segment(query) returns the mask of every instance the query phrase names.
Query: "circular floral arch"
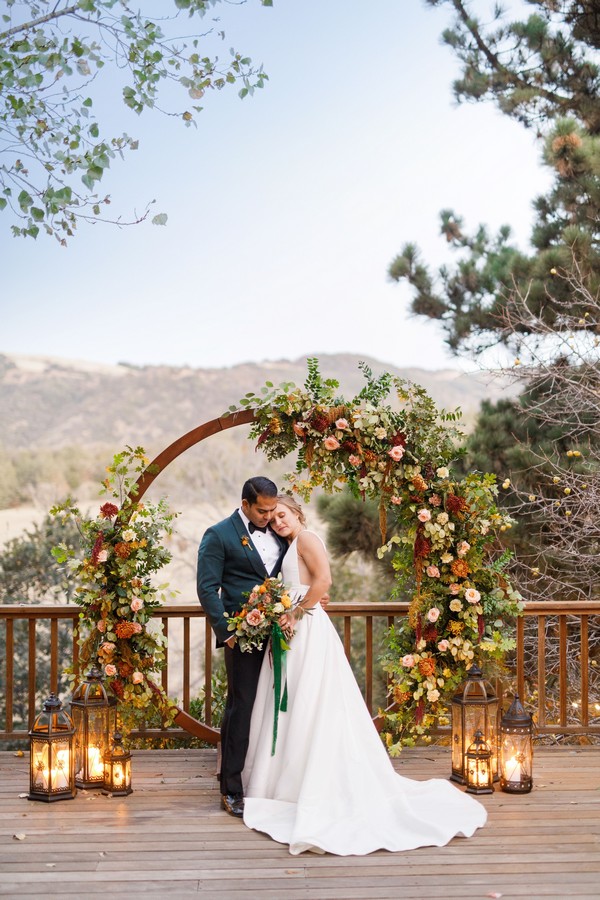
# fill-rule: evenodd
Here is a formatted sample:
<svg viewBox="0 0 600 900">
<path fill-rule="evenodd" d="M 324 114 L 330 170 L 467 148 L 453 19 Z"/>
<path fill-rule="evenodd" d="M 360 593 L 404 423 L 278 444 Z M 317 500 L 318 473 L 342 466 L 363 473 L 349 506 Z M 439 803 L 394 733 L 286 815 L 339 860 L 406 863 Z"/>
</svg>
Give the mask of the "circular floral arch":
<svg viewBox="0 0 600 900">
<path fill-rule="evenodd" d="M 148 575 L 166 562 L 159 540 L 161 529 L 168 532 L 171 518 L 162 507 L 140 502 L 152 482 L 176 457 L 214 433 L 251 422 L 250 436 L 271 461 L 297 453 L 295 471 L 285 476 L 290 490 L 307 501 L 316 487 L 330 493 L 348 489 L 358 498 L 377 501 L 382 542 L 378 555 L 391 554 L 397 583 L 394 596 L 410 596 L 409 616 L 398 626 L 390 629 L 384 665 L 391 678 L 392 711 L 387 713 L 385 739 L 392 755 L 446 720 L 448 700 L 474 661 L 499 660 L 514 646 L 510 625 L 523 606 L 503 572 L 508 555 L 495 553 L 498 533 L 512 526 L 496 505 L 497 488 L 493 474 L 470 473 L 464 477 L 452 475 L 451 464 L 460 454 L 458 414 L 438 410 L 423 388 L 385 374 L 375 379 L 366 364 L 361 365 L 366 385 L 349 401 L 337 393 L 338 382 L 320 377 L 317 360 L 309 359 L 306 385 L 267 383 L 259 395 L 249 393 L 229 413 L 188 432 L 170 445 L 149 464 L 140 448 L 116 456 L 105 486 L 122 503 L 101 506 L 100 521 L 82 520 L 79 511 L 66 505 L 54 509 L 58 514 L 78 516 L 91 547 L 90 556 L 72 565 L 83 584 L 78 602 L 85 608 L 82 617 L 91 628 L 83 658 L 98 654 L 115 692 L 140 711 L 155 700 L 164 717 L 202 738 L 216 743 L 220 734 L 173 706 L 143 669 L 144 659 L 161 662 L 160 638 L 149 635 L 152 607 L 159 604 L 149 578 L 138 578 L 140 567 Z M 118 626 L 128 631 L 127 639 L 118 641 Z M 140 475 L 135 482 L 128 477 L 131 470 Z"/>
</svg>

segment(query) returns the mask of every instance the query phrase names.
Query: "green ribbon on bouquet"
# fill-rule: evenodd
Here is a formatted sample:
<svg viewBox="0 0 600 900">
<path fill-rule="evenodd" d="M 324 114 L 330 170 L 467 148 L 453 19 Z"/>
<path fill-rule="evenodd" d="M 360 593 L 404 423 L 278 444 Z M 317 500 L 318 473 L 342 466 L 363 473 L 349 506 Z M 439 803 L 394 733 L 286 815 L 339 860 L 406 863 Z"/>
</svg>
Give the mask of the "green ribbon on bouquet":
<svg viewBox="0 0 600 900">
<path fill-rule="evenodd" d="M 274 714 L 273 735 L 271 755 L 274 756 L 277 740 L 279 711 L 286 712 L 287 708 L 288 695 L 287 690 L 287 678 L 285 682 L 282 696 L 282 681 L 283 659 L 285 652 L 290 649 L 286 641 L 282 629 L 278 623 L 274 623 L 272 627 L 271 638 L 271 648 L 273 664 L 274 680 Z"/>
</svg>

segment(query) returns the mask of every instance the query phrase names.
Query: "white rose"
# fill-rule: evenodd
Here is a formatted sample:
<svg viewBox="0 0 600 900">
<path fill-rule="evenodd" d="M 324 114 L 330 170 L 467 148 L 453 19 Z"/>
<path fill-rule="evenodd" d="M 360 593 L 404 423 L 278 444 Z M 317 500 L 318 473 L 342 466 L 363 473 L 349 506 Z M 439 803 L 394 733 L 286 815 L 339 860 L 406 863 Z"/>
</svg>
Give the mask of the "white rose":
<svg viewBox="0 0 600 900">
<path fill-rule="evenodd" d="M 436 475 L 440 478 L 445 479 L 449 477 L 449 471 L 447 467 L 441 467 L 436 470 Z"/>
</svg>

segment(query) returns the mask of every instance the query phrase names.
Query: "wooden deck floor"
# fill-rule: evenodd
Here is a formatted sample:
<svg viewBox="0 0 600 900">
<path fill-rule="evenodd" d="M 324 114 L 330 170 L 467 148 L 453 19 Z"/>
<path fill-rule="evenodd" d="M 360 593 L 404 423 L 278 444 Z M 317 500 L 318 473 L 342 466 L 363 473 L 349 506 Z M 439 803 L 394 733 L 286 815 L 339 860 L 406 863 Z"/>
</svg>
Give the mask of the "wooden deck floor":
<svg viewBox="0 0 600 900">
<path fill-rule="evenodd" d="M 49 804 L 18 798 L 28 790 L 28 758 L 0 752 L 0 896 L 13 898 L 44 897 L 86 898 L 103 893 L 117 900 L 167 896 L 172 900 L 199 895 L 217 900 L 312 900 L 373 898 L 502 898 L 600 897 L 600 750 L 589 748 L 546 748 L 536 752 L 533 793 L 520 797 L 498 792 L 481 798 L 490 813 L 487 825 L 470 840 L 458 838 L 442 849 L 428 848 L 402 853 L 377 852 L 366 857 L 290 856 L 286 848 L 251 830 L 219 809 L 214 750 L 136 751 L 133 762 L 134 793 L 126 799 L 109 798 L 96 791 L 79 792 L 76 799 Z M 400 773 L 417 779 L 448 776 L 449 752 L 439 747 L 406 751 L 394 764 Z"/>
</svg>

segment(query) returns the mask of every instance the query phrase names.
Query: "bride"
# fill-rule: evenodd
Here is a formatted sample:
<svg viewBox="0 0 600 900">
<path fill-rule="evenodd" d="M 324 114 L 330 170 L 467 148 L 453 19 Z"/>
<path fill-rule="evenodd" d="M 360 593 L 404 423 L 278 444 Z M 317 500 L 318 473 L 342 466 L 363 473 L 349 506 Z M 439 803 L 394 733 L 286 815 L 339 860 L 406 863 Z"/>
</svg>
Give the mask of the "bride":
<svg viewBox="0 0 600 900">
<path fill-rule="evenodd" d="M 270 526 L 290 543 L 282 567 L 283 580 L 290 588 L 294 602 L 295 631 L 290 650 L 285 655 L 289 711 L 279 713 L 277 747 L 271 756 L 274 712 L 273 674 L 269 654 L 265 655 L 252 716 L 249 745 L 243 776 L 245 800 L 244 821 L 248 827 L 267 833 L 278 842 L 287 844 L 293 856 L 307 850 L 342 855 L 363 855 L 379 849 L 397 851 L 432 845 L 442 846 L 459 834 L 469 837 L 487 821 L 484 806 L 443 779 L 417 782 L 396 774 L 372 721 L 344 653 L 343 646 L 320 601 L 331 581 L 327 554 L 319 536 L 306 530 L 303 510 L 293 497 L 281 494 Z"/>
</svg>

